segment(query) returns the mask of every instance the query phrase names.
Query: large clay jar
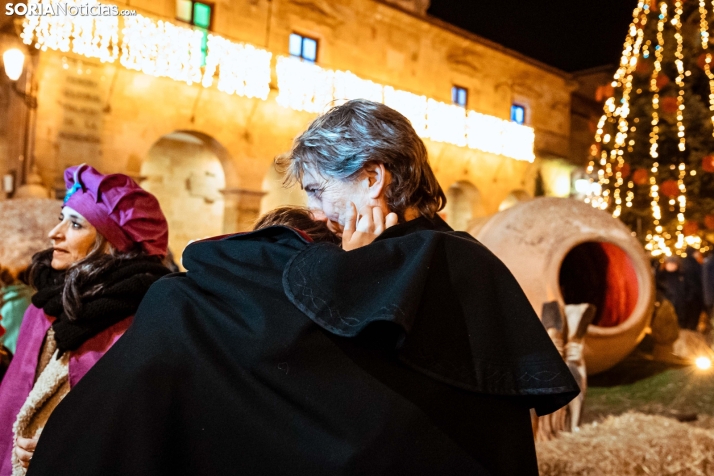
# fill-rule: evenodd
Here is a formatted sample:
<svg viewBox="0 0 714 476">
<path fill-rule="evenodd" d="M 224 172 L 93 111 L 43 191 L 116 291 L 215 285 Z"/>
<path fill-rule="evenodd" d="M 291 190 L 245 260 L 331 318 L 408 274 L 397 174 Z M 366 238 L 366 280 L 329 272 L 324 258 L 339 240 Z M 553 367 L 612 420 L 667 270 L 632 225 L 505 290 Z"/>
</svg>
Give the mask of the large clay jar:
<svg viewBox="0 0 714 476">
<path fill-rule="evenodd" d="M 597 314 L 587 333 L 584 352 L 588 374 L 594 374 L 609 369 L 629 354 L 641 340 L 650 321 L 654 299 L 654 284 L 648 260 L 641 246 L 627 227 L 607 213 L 593 208 L 589 205 L 572 199 L 543 197 L 520 203 L 494 215 L 488 221 L 469 231 L 503 261 L 517 279 L 535 310 L 540 315 L 544 303 L 557 300 L 562 304 L 591 303 L 597 305 Z"/>
</svg>

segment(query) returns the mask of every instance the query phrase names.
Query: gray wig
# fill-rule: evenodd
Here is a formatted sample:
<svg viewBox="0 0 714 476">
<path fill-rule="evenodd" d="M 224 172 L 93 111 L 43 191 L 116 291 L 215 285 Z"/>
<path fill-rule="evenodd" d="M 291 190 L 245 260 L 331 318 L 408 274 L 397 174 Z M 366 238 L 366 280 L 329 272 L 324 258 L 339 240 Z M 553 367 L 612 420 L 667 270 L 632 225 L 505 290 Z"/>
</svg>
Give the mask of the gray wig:
<svg viewBox="0 0 714 476">
<path fill-rule="evenodd" d="M 355 179 L 367 163 L 382 163 L 392 176 L 392 180 L 385 192 L 388 207 L 403 220 L 405 211 L 414 207 L 422 215 L 431 217 L 445 206 L 446 198 L 429 164 L 426 148 L 405 116 L 384 104 L 362 99 L 348 101 L 342 105 L 334 107 L 311 123 L 307 130 L 297 137 L 290 152 L 276 160 L 277 168 L 286 173 L 286 185 L 301 180 L 306 166 L 311 165 L 324 177 L 347 181 Z"/>
</svg>

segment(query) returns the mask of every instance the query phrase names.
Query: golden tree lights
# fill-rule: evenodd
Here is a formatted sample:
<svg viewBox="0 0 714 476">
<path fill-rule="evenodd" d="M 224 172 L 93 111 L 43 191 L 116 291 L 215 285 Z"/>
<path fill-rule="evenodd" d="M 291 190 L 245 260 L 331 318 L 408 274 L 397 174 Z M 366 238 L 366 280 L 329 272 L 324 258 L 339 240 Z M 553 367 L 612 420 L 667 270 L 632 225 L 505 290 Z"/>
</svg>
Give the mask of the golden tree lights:
<svg viewBox="0 0 714 476">
<path fill-rule="evenodd" d="M 685 108 L 684 101 L 684 77 L 685 73 L 684 68 L 683 43 L 682 30 L 682 0 L 675 1 L 675 13 L 672 23 L 675 27 L 676 50 L 675 53 L 675 63 L 677 70 L 676 83 L 679 88 L 677 98 L 677 135 L 679 139 L 678 148 L 680 152 L 684 152 L 686 148 L 686 140 L 685 127 L 683 123 L 683 112 Z M 679 171 L 677 182 L 677 186 L 679 193 L 677 200 L 679 208 L 679 213 L 677 214 L 678 222 L 676 233 L 677 239 L 675 247 L 680 250 L 684 248 L 684 242 L 683 227 L 685 219 L 684 215 L 686 211 L 686 188 L 683 181 L 686 174 L 686 166 L 683 159 L 677 167 Z"/>
<path fill-rule="evenodd" d="M 654 255 L 681 253 L 685 247 L 698 242 L 693 238 L 699 229 L 697 223 L 709 209 L 687 197 L 688 185 L 696 175 L 702 155 L 712 154 L 711 129 L 702 136 L 701 110 L 697 102 L 703 87 L 707 90 L 703 97 L 709 107 L 706 122 L 714 125 L 714 75 L 709 44 L 711 37 L 709 29 L 714 11 L 714 1 L 702 0 L 687 3 L 683 0 L 646 0 L 638 3 L 626 36 L 620 63 L 611 83 L 613 94 L 609 94 L 596 129 L 595 141 L 587 171 L 594 186 L 585 200 L 595 207 L 610 210 L 615 217 L 622 217 L 623 210 L 629 210 L 626 222 L 646 236 L 645 246 Z M 695 62 L 701 47 L 698 65 L 705 74 L 692 74 L 687 65 Z M 635 228 L 633 220 L 646 217 L 646 229 Z M 704 181 L 692 182 L 698 201 Z M 690 102 L 695 105 L 691 117 L 686 105 Z M 690 213 L 691 205 L 695 207 L 693 222 Z M 696 39 L 692 33 L 698 28 L 699 35 Z M 646 196 L 642 194 L 641 189 L 648 191 Z"/>
<path fill-rule="evenodd" d="M 643 29 L 647 20 L 646 11 L 649 7 L 640 1 L 633 13 L 633 19 L 628 30 L 619 67 L 613 78 L 612 86 L 623 89 L 621 104 L 616 106 L 614 97 L 609 98 L 604 107 L 604 114 L 599 121 L 595 139 L 596 143 L 609 144 L 613 137 L 604 131 L 605 123 L 609 121 L 617 124 L 617 132 L 614 139 L 614 145 L 609 155 L 603 147 L 597 162 L 598 168 L 597 177 L 598 189 L 603 190 L 602 195 L 593 194 L 586 199 L 595 207 L 602 209 L 607 209 L 611 202 L 610 191 L 604 187 L 610 184 L 612 177 L 616 175 L 615 180 L 622 180 L 621 174 L 617 166 L 621 163 L 622 149 L 628 133 L 629 98 L 632 87 L 632 73 L 636 66 L 644 35 Z M 622 184 L 616 181 L 615 200 L 621 202 L 619 186 Z M 592 173 L 596 165 L 594 156 L 588 167 L 588 172 Z M 616 203 L 614 215 L 619 216 L 621 208 L 621 203 Z"/>
<path fill-rule="evenodd" d="M 713 115 L 711 116 L 712 124 L 714 125 L 714 74 L 711 69 L 712 63 L 712 56 L 709 50 L 709 41 L 710 35 L 708 31 L 709 26 L 707 18 L 706 0 L 700 0 L 699 4 L 700 22 L 700 33 L 702 49 L 704 51 L 705 59 L 703 68 L 709 80 L 709 87 L 710 92 L 709 97 L 710 109 Z"/>
<path fill-rule="evenodd" d="M 662 70 L 662 65 L 664 57 L 664 27 L 667 20 L 667 4 L 663 3 L 660 7 L 660 13 L 658 17 L 657 32 L 657 44 L 655 48 L 655 61 L 650 83 L 650 89 L 653 93 L 652 106 L 652 130 L 650 134 L 650 155 L 653 161 L 649 178 L 652 215 L 653 216 L 654 234 L 648 234 L 646 248 L 655 255 L 661 254 L 672 255 L 661 234 L 663 230 L 660 221 L 662 217 L 659 201 L 659 187 L 655 177 L 658 171 L 659 121 L 659 106 L 660 102 L 659 87 L 657 81 Z"/>
</svg>

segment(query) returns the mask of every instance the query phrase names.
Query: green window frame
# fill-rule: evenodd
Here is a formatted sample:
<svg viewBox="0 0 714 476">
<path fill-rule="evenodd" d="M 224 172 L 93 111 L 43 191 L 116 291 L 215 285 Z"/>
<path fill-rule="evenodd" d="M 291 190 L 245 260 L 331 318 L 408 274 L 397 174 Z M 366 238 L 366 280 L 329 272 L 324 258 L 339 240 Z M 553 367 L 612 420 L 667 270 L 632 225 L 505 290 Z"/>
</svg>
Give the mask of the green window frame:
<svg viewBox="0 0 714 476">
<path fill-rule="evenodd" d="M 197 29 L 202 32 L 202 42 L 201 46 L 202 58 L 201 65 L 205 66 L 206 62 L 208 34 L 212 27 L 214 4 L 209 2 L 194 0 L 176 0 L 176 14 L 177 20 L 193 25 Z"/>
</svg>

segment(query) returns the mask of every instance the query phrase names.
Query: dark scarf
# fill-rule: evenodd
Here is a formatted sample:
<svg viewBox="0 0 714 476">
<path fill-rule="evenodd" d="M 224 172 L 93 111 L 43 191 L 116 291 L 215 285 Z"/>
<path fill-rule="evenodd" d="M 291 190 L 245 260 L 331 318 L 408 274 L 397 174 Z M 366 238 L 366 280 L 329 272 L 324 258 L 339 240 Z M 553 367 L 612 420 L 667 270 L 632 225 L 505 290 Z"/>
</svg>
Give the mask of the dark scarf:
<svg viewBox="0 0 714 476">
<path fill-rule="evenodd" d="M 75 350 L 89 339 L 125 318 L 134 315 L 142 299 L 152 284 L 161 277 L 169 273 L 168 269 L 162 265 L 157 258 L 142 257 L 134 259 L 118 261 L 104 272 L 82 285 L 82 291 L 103 283 L 103 290 L 83 300 L 77 319 L 71 321 L 66 314 L 62 302 L 62 297 L 66 272 L 57 271 L 48 266 L 43 266 L 36 272 L 33 283 L 38 291 L 32 298 L 32 303 L 49 315 L 57 318 L 52 325 L 57 346 L 60 352 Z"/>
</svg>

